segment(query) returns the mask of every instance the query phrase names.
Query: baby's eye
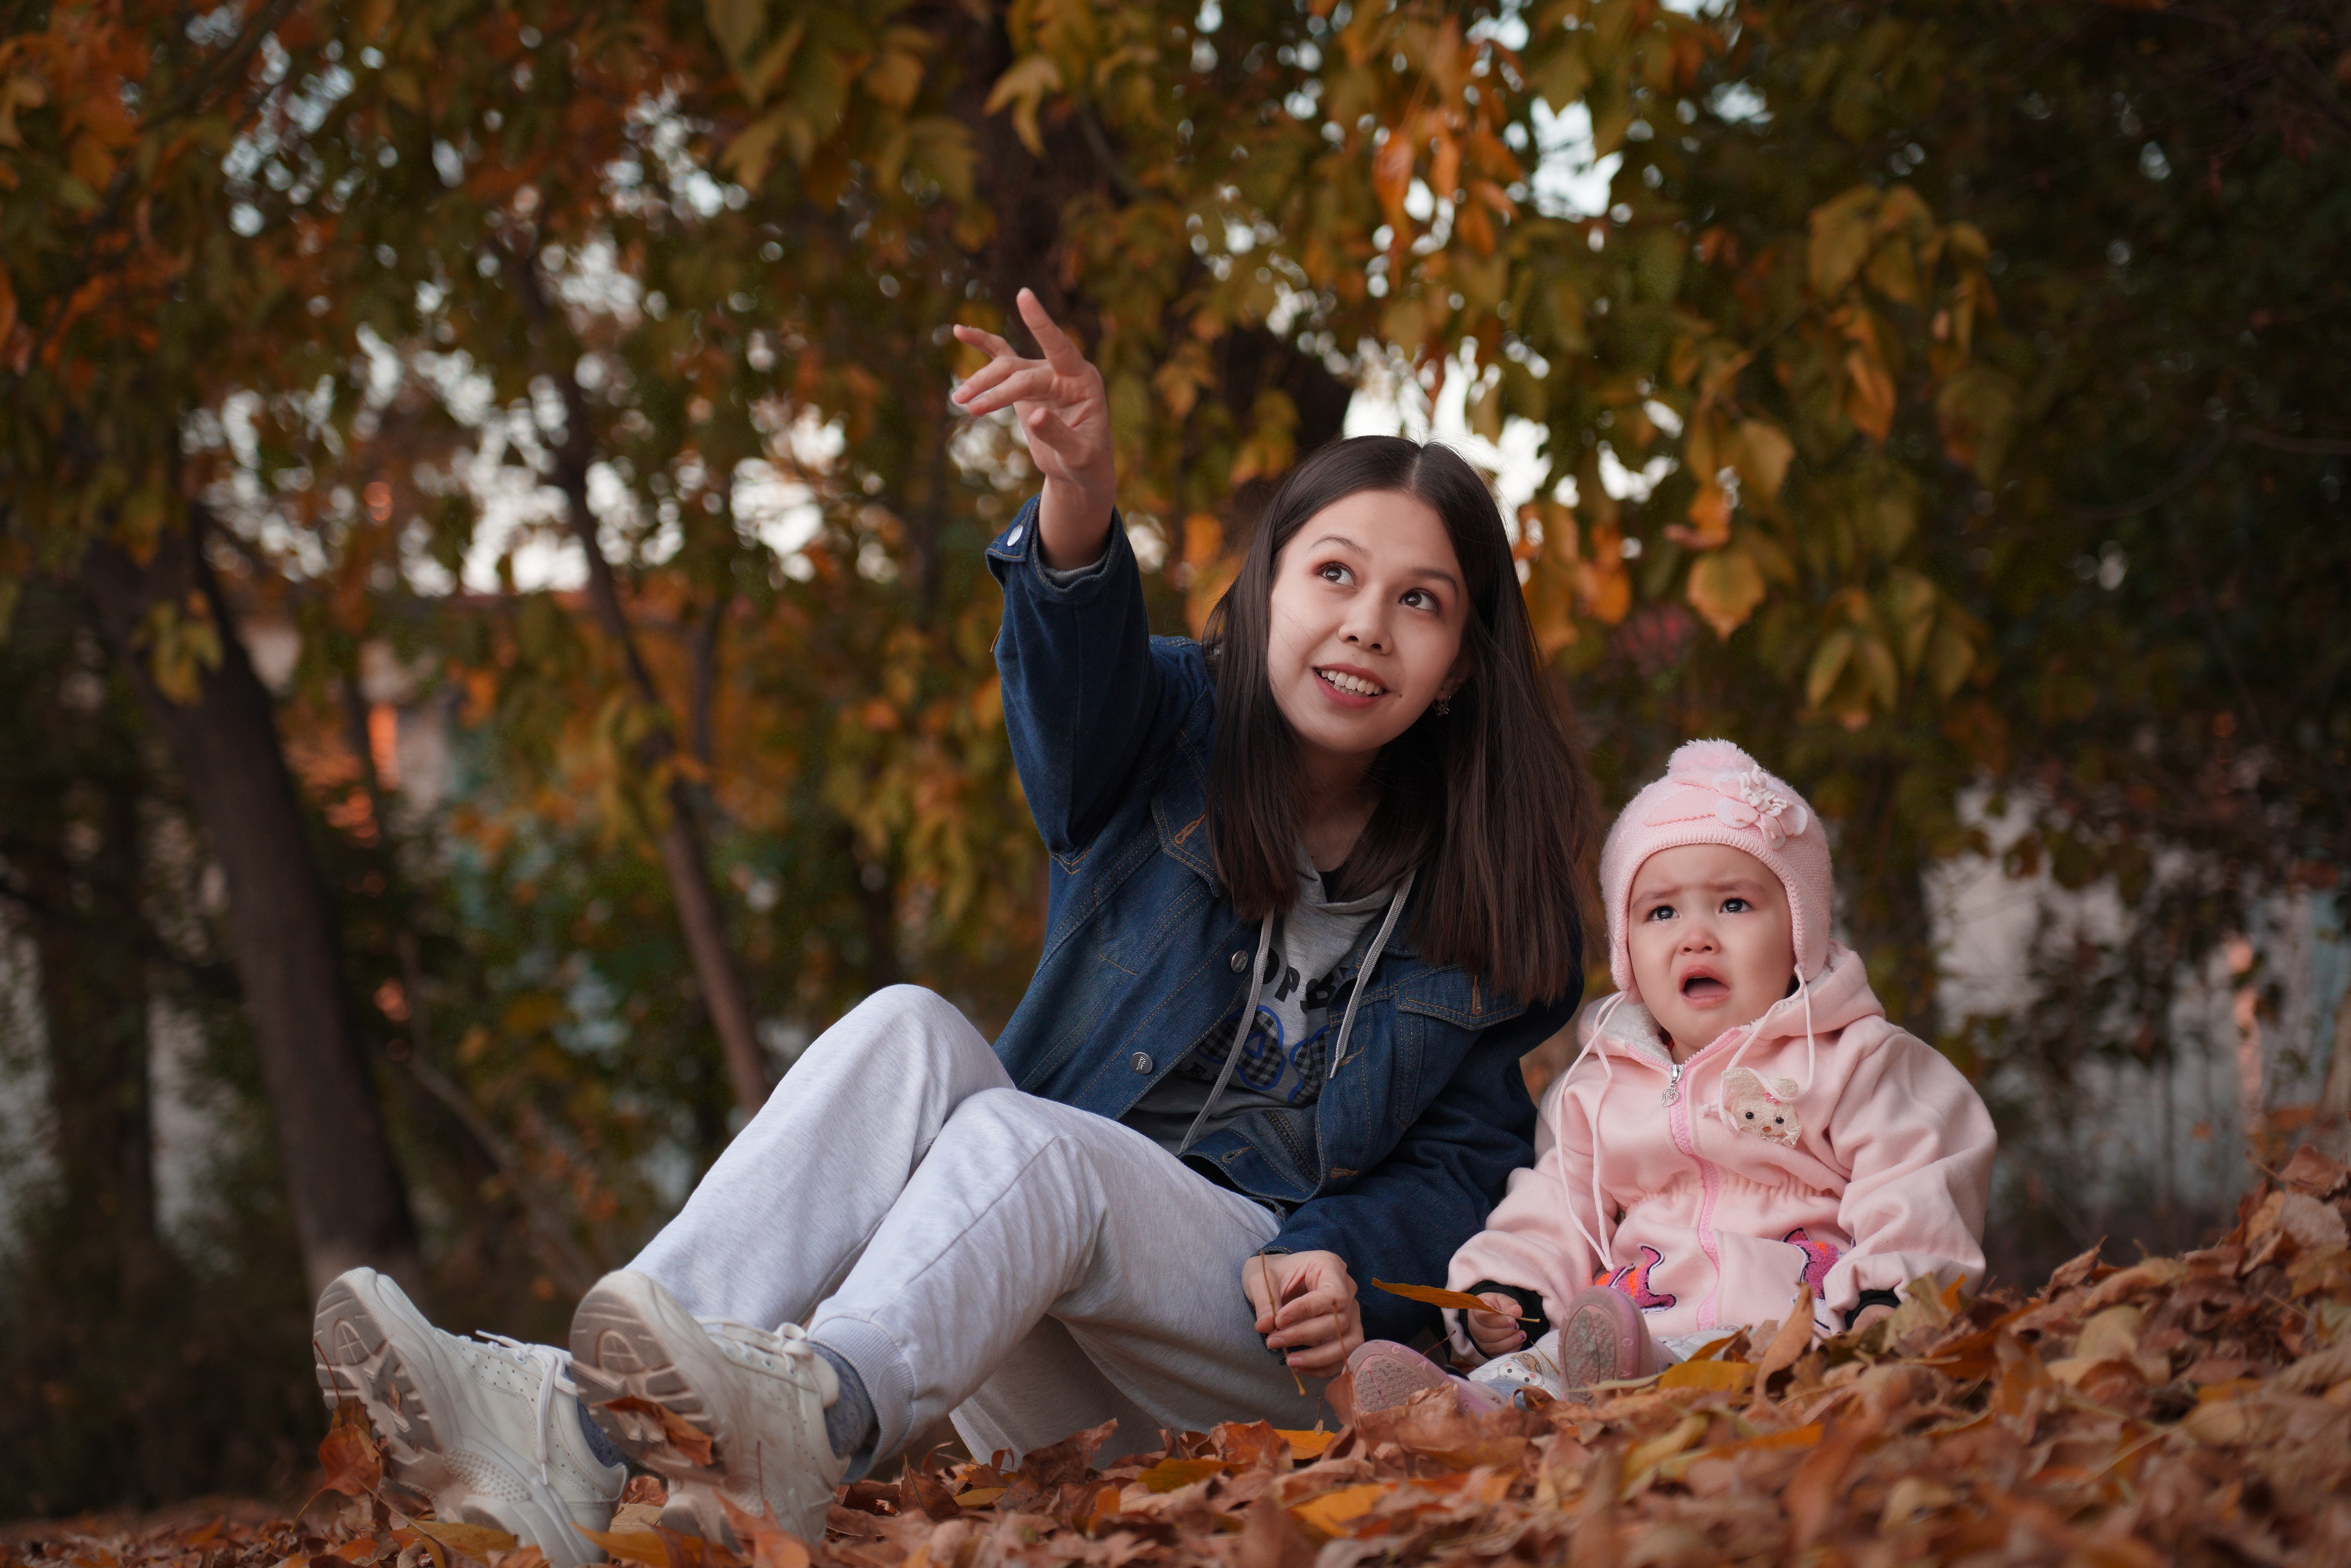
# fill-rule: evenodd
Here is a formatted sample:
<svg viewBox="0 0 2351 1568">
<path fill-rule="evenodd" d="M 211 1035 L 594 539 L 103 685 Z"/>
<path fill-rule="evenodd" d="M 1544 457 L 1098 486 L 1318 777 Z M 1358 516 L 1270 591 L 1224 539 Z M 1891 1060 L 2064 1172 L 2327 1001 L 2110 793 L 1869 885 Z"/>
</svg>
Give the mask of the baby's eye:
<svg viewBox="0 0 2351 1568">
<path fill-rule="evenodd" d="M 1352 572 L 1345 565 L 1336 562 L 1328 562 L 1317 569 L 1317 575 L 1328 581 L 1343 585 L 1351 584 L 1353 580 Z"/>
<path fill-rule="evenodd" d="M 1661 904 L 1651 908 L 1644 917 L 1646 921 L 1660 921 L 1673 918 L 1676 913 L 1672 905 Z"/>
<path fill-rule="evenodd" d="M 1753 907 L 1750 902 L 1740 897 L 1734 896 L 1725 899 L 1720 911 L 1726 914 L 1735 914 L 1748 912 Z"/>
</svg>

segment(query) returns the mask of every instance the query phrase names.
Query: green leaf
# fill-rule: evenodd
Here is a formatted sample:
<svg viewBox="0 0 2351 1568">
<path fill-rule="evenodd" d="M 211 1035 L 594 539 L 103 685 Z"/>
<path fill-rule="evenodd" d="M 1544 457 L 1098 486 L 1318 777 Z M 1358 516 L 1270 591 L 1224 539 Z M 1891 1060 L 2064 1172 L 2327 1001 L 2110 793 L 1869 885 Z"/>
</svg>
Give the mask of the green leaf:
<svg viewBox="0 0 2351 1568">
<path fill-rule="evenodd" d="M 1877 198 L 1875 189 L 1865 185 L 1853 188 L 1813 209 L 1810 215 L 1807 256 L 1808 284 L 1814 297 L 1830 300 L 1842 293 L 1867 259 L 1873 238 L 1873 215 Z"/>
<path fill-rule="evenodd" d="M 1939 697 L 1950 697 L 1972 673 L 1977 658 L 1977 646 L 1952 616 L 1939 617 L 1927 646 L 1925 667 L 1928 680 Z"/>
<path fill-rule="evenodd" d="M 1556 44 L 1539 63 L 1531 68 L 1530 83 L 1553 113 L 1562 112 L 1583 95 L 1592 79 L 1592 70 L 1574 34 L 1555 35 Z"/>
<path fill-rule="evenodd" d="M 755 108 L 763 102 L 768 89 L 789 67 L 806 32 L 806 18 L 794 19 L 778 38 L 747 67 L 738 67 L 737 75 L 746 97 Z"/>
<path fill-rule="evenodd" d="M 1882 595 L 1886 622 L 1893 629 L 1902 669 L 1916 671 L 1926 650 L 1928 639 L 1935 622 L 1939 594 L 1934 584 L 1919 572 L 1901 567 L 1892 571 Z"/>
<path fill-rule="evenodd" d="M 1805 689 L 1807 705 L 1817 707 L 1823 702 L 1836 685 L 1851 657 L 1855 640 L 1853 631 L 1847 627 L 1839 627 L 1831 631 L 1822 641 L 1815 651 L 1807 673 Z"/>
<path fill-rule="evenodd" d="M 997 79 L 984 106 L 984 113 L 994 114 L 1009 105 L 1016 132 L 1033 155 L 1043 156 L 1042 141 L 1037 116 L 1040 104 L 1047 93 L 1060 91 L 1064 84 L 1059 66 L 1049 57 L 1034 53 L 1016 62 Z"/>
<path fill-rule="evenodd" d="M 705 0 L 705 14 L 713 33 L 731 63 L 740 71 L 742 63 L 763 29 L 768 11 L 766 0 Z"/>
<path fill-rule="evenodd" d="M 1720 638 L 1727 639 L 1750 614 L 1767 593 L 1762 571 L 1750 554 L 1734 545 L 1701 556 L 1691 565 L 1686 598 Z"/>
</svg>

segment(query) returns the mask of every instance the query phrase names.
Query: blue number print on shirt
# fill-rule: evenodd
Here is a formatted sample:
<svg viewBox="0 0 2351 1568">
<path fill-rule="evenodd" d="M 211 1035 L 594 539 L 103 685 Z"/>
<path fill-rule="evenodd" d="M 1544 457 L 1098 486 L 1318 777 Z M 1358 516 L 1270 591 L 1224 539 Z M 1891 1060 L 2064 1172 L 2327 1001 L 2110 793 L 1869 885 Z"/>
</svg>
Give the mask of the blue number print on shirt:
<svg viewBox="0 0 2351 1568">
<path fill-rule="evenodd" d="M 1280 1019 L 1271 1009 L 1259 1007 L 1254 1023 L 1242 1046 L 1241 1056 L 1237 1071 L 1243 1082 L 1252 1089 L 1261 1092 L 1269 1092 L 1281 1078 L 1286 1059 Z"/>
</svg>

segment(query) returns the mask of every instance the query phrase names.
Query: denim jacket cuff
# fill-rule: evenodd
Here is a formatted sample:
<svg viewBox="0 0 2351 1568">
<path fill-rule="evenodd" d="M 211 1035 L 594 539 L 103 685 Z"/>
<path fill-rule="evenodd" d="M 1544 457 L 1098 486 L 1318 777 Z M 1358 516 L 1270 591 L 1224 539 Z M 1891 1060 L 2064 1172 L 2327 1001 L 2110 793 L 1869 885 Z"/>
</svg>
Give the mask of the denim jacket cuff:
<svg viewBox="0 0 2351 1568">
<path fill-rule="evenodd" d="M 1012 523 L 989 544 L 986 551 L 989 570 L 1008 591 L 1016 586 L 1048 601 L 1075 605 L 1092 601 L 1122 570 L 1138 572 L 1121 512 L 1113 510 L 1102 557 L 1089 566 L 1061 571 L 1046 566 L 1037 547 L 1039 502 L 1031 500 L 1024 506 Z"/>
</svg>

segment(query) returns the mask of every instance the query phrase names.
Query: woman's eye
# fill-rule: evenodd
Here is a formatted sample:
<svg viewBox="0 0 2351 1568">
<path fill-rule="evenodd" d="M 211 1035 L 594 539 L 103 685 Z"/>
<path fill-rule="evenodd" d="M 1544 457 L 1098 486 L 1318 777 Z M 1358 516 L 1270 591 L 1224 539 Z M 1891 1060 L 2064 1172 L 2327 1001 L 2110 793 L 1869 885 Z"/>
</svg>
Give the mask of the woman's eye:
<svg viewBox="0 0 2351 1568">
<path fill-rule="evenodd" d="M 1399 601 L 1409 607 L 1434 611 L 1438 608 L 1433 597 L 1426 590 L 1415 589 L 1406 591 Z"/>
<path fill-rule="evenodd" d="M 1326 563 L 1318 570 L 1318 574 L 1326 580 L 1343 585 L 1353 582 L 1353 575 L 1349 569 L 1341 563 Z"/>
</svg>

